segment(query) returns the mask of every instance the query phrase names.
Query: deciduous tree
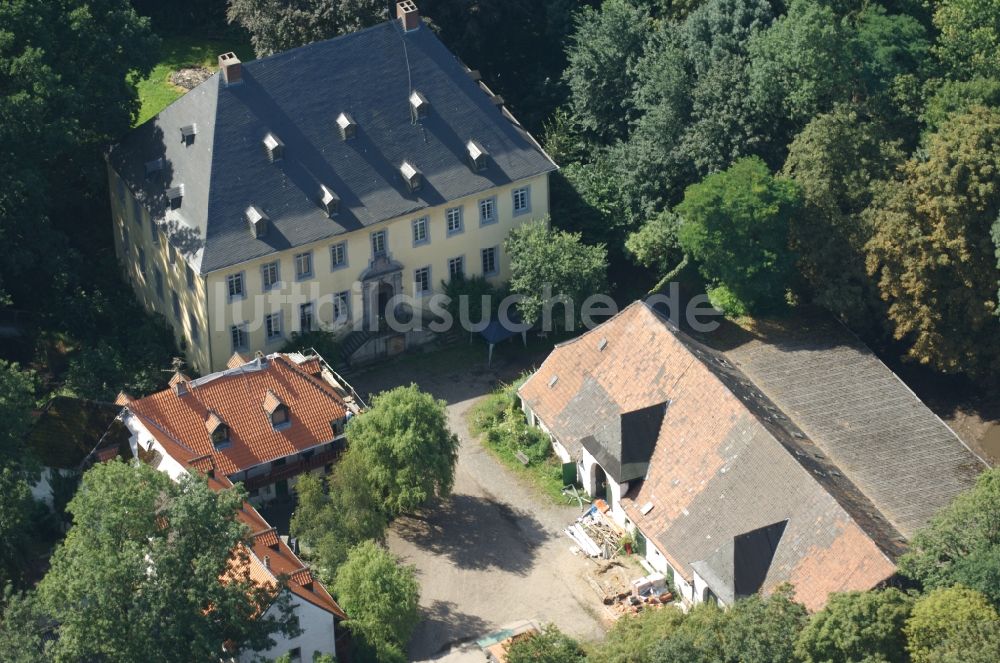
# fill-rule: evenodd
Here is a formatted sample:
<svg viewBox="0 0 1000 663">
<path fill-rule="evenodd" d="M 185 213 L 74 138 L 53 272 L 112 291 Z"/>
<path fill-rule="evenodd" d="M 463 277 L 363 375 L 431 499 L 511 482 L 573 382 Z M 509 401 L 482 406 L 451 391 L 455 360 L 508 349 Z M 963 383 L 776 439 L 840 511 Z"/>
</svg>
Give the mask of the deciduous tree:
<svg viewBox="0 0 1000 663">
<path fill-rule="evenodd" d="M 686 190 L 683 202 L 675 209 L 682 219 L 678 235 L 681 247 L 699 263 L 700 271 L 710 284 L 710 296 L 716 306 L 731 314 L 765 311 L 782 305 L 793 274 L 794 258 L 788 246 L 790 221 L 801 208 L 801 195 L 795 182 L 771 174 L 764 162 L 752 156 L 739 161 L 726 171 L 712 175 Z"/>
<path fill-rule="evenodd" d="M 202 478 L 188 477 L 176 484 L 168 476 L 145 465 L 117 461 L 98 465 L 85 473 L 79 490 L 66 509 L 73 515 L 73 525 L 52 557 L 52 566 L 38 587 L 43 610 L 57 623 L 56 638 L 47 649 L 49 661 L 101 660 L 110 662 L 200 660 L 216 659 L 224 642 L 241 650 L 267 649 L 276 633 L 296 634 L 297 625 L 285 592 L 252 581 L 245 558 L 248 531 L 236 518 L 244 497 L 236 490 L 213 491 Z"/>
<path fill-rule="evenodd" d="M 555 625 L 549 624 L 540 632 L 517 639 L 508 646 L 506 659 L 508 663 L 581 663 L 586 660 L 584 653 L 577 642 L 563 633 Z"/>
<path fill-rule="evenodd" d="M 1000 368 L 1000 326 L 996 316 L 998 271 L 990 231 L 1000 211 L 997 174 L 1000 165 L 1000 110 L 975 107 L 965 114 L 953 116 L 929 141 L 925 158 L 913 158 L 901 167 L 901 178 L 885 183 L 865 215 L 875 232 L 867 247 L 867 270 L 877 279 L 882 297 L 889 304 L 889 316 L 895 337 L 908 343 L 908 357 L 944 372 L 984 376 Z"/>
<path fill-rule="evenodd" d="M 349 447 L 336 474 L 345 476 L 335 481 L 359 481 L 358 489 L 372 492 L 378 509 L 389 519 L 401 514 L 413 513 L 434 498 L 448 495 L 453 485 L 459 442 L 448 426 L 445 403 L 420 390 L 415 384 L 383 392 L 373 398 L 370 409 L 350 420 L 346 429 Z"/>
<path fill-rule="evenodd" d="M 634 114 L 632 91 L 636 83 L 635 66 L 641 56 L 652 30 L 652 23 L 646 11 L 625 0 L 605 0 L 599 9 L 583 8 L 575 17 L 575 28 L 568 47 L 568 65 L 563 75 L 571 93 L 570 102 L 576 118 L 582 127 L 606 143 L 625 137 Z"/>
<path fill-rule="evenodd" d="M 583 243 L 580 234 L 548 229 L 546 220 L 526 223 L 512 230 L 503 247 L 511 262 L 511 290 L 522 297 L 517 306 L 525 323 L 534 324 L 543 318 L 543 309 L 557 298 L 564 296 L 569 300 L 565 305 L 577 312 L 587 296 L 605 292 L 607 257 L 604 245 L 590 246 Z M 563 325 L 563 317 L 553 314 L 553 324 Z M 574 322 L 579 321 L 579 316 L 574 316 Z"/>
<path fill-rule="evenodd" d="M 804 206 L 791 222 L 791 245 L 798 255 L 800 271 L 808 282 L 813 300 L 859 331 L 877 331 L 884 312 L 876 285 L 868 275 L 865 264 L 865 244 L 871 236 L 871 228 L 860 216 L 872 200 L 872 183 L 889 178 L 904 157 L 898 142 L 887 139 L 888 130 L 879 122 L 867 117 L 863 109 L 839 104 L 833 111 L 815 117 L 792 142 L 782 173 L 794 181 L 802 191 Z"/>
<path fill-rule="evenodd" d="M 936 589 L 916 602 L 905 627 L 906 644 L 912 663 L 934 663 L 943 655 L 954 655 L 957 648 L 970 656 L 992 651 L 991 656 L 1000 655 L 1000 637 L 1000 616 L 995 609 L 981 593 L 963 586 L 957 585 L 952 587 Z"/>
<path fill-rule="evenodd" d="M 351 618 L 346 624 L 353 634 L 362 640 L 361 654 L 367 658 L 373 656 L 380 663 L 393 663 L 407 660 L 403 652 L 412 632 L 418 621 L 419 586 L 414 567 L 403 565 L 397 557 L 374 542 L 366 541 L 352 549 L 343 565 L 337 570 L 334 591 L 338 601 Z"/>
<path fill-rule="evenodd" d="M 959 584 L 980 591 L 996 606 L 1000 606 L 1000 469 L 995 468 L 981 473 L 974 488 L 960 495 L 912 538 L 909 552 L 900 559 L 899 565 L 902 573 L 921 582 L 926 589 L 937 589 Z"/>
<path fill-rule="evenodd" d="M 317 41 L 330 38 L 378 23 L 385 19 L 386 3 L 379 0 L 229 0 L 227 16 L 229 22 L 238 24 L 248 31 L 257 56 L 262 57 Z"/>
<path fill-rule="evenodd" d="M 798 637 L 795 650 L 803 663 L 853 663 L 869 658 L 887 663 L 906 663 L 904 627 L 913 607 L 914 598 L 892 587 L 881 591 L 833 593 L 824 609 L 811 616 L 807 624 Z"/>
</svg>

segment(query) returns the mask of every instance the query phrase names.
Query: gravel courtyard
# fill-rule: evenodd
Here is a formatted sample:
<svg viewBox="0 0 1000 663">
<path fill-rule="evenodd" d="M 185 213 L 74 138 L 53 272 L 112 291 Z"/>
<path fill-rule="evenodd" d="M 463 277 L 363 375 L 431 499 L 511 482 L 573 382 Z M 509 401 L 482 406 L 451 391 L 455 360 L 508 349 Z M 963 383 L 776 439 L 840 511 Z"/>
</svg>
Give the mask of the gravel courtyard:
<svg viewBox="0 0 1000 663">
<path fill-rule="evenodd" d="M 453 495 L 418 518 L 398 519 L 389 532 L 390 549 L 418 568 L 420 574 L 422 619 L 409 645 L 410 660 L 426 660 L 447 652 L 452 645 L 478 637 L 504 625 L 526 619 L 554 623 L 572 636 L 585 640 L 601 638 L 604 630 L 598 616 L 599 600 L 583 577 L 593 562 L 570 553 L 572 542 L 561 531 L 579 512 L 578 507 L 555 505 L 498 463 L 470 435 L 464 418 L 470 407 L 493 388 L 497 380 L 509 380 L 545 355 L 496 361 L 493 369 L 486 368 L 484 361 L 455 361 L 455 350 L 445 350 L 435 362 L 435 354 L 383 366 L 355 376 L 351 381 L 362 396 L 415 381 L 421 388 L 446 401 L 452 430 L 462 439 Z"/>
</svg>

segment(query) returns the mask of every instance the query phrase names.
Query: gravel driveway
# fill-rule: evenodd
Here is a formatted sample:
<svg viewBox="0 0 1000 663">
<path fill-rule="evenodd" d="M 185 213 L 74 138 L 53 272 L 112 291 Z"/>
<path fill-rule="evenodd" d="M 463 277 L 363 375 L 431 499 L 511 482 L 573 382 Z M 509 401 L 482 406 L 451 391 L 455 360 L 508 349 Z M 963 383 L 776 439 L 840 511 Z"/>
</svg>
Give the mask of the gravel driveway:
<svg viewBox="0 0 1000 663">
<path fill-rule="evenodd" d="M 452 430 L 460 436 L 461 445 L 453 495 L 420 517 L 400 519 L 393 524 L 388 537 L 390 548 L 418 569 L 420 575 L 422 619 L 409 645 L 410 660 L 430 659 L 448 651 L 452 645 L 481 636 L 504 625 L 526 619 L 552 623 L 577 638 L 587 640 L 603 637 L 604 629 L 597 615 L 598 597 L 582 577 L 594 562 L 570 553 L 572 542 L 561 531 L 580 512 L 577 507 L 556 505 L 494 460 L 468 432 L 464 415 L 475 402 L 490 391 L 498 379 L 509 380 L 540 357 L 521 358 L 487 369 L 482 363 L 448 367 L 449 351 L 441 353 L 441 364 L 428 371 L 426 362 L 384 366 L 353 378 L 352 383 L 362 396 L 410 382 L 446 401 Z"/>
</svg>

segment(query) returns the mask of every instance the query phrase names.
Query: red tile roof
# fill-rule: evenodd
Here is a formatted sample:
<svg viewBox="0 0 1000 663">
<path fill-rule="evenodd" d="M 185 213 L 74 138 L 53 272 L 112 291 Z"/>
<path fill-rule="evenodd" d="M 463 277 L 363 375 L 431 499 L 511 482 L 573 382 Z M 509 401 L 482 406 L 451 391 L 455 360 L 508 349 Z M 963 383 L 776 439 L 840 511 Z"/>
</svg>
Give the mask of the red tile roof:
<svg viewBox="0 0 1000 663">
<path fill-rule="evenodd" d="M 288 588 L 292 593 L 308 602 L 329 612 L 342 619 L 346 619 L 346 615 L 322 584 L 314 579 L 308 568 L 277 535 L 275 530 L 249 503 L 245 502 L 237 515 L 240 521 L 248 527 L 252 536 L 251 554 L 247 559 L 249 575 L 256 582 L 273 585 L 279 575 L 287 578 Z M 209 478 L 209 485 L 216 490 L 222 490 L 233 486 L 227 478 Z M 233 559 L 241 559 L 237 554 Z"/>
<path fill-rule="evenodd" d="M 228 475 L 332 441 L 331 421 L 344 417 L 349 409 L 345 400 L 330 384 L 312 374 L 284 355 L 277 354 L 188 383 L 188 393 L 179 396 L 170 388 L 126 405 L 136 415 L 177 460 L 185 465 L 198 456 L 211 456 L 215 466 L 221 473 Z M 269 391 L 289 409 L 290 425 L 275 430 L 262 406 Z M 229 427 L 230 445 L 216 450 L 211 442 L 209 420 L 216 417 Z M 317 363 L 306 362 L 305 368 L 311 370 Z"/>
</svg>

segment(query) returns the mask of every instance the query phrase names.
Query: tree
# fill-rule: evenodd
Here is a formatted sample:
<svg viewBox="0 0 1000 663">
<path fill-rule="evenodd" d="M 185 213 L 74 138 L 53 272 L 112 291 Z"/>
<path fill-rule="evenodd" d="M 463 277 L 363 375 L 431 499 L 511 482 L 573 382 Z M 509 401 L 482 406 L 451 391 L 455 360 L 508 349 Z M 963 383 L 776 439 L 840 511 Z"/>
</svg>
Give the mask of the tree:
<svg viewBox="0 0 1000 663">
<path fill-rule="evenodd" d="M 996 637 L 1000 626 L 1000 615 L 980 592 L 957 585 L 952 587 L 936 589 L 915 603 L 912 614 L 905 625 L 907 648 L 913 663 L 931 663 L 950 650 L 960 648 L 970 655 L 985 651 L 981 647 L 986 643 L 979 639 L 984 636 L 995 646 L 1000 640 Z M 1000 655 L 1000 648 L 993 648 L 992 656 Z"/>
<path fill-rule="evenodd" d="M 878 591 L 832 593 L 824 609 L 812 615 L 797 639 L 795 650 L 798 657 L 805 663 L 853 663 L 868 657 L 887 663 L 907 663 L 905 652 L 906 639 L 903 634 L 903 627 L 913 608 L 914 598 L 893 588 Z"/>
<path fill-rule="evenodd" d="M 698 262 L 701 273 L 709 281 L 712 303 L 731 314 L 762 311 L 781 306 L 790 283 L 794 261 L 788 246 L 790 221 L 801 208 L 801 194 L 794 182 L 771 174 L 761 159 L 752 157 L 738 161 L 728 170 L 708 177 L 687 189 L 683 201 L 676 209 L 682 220 L 678 235 L 681 247 Z"/>
<path fill-rule="evenodd" d="M 982 593 L 996 606 L 1000 606 L 1000 469 L 994 468 L 982 473 L 977 480 L 975 487 L 960 495 L 912 538 L 909 551 L 898 561 L 901 573 L 922 583 L 929 590 L 945 588 L 959 583 Z"/>
<path fill-rule="evenodd" d="M 681 220 L 676 213 L 669 211 L 664 211 L 645 224 L 639 231 L 631 234 L 626 241 L 626 248 L 638 263 L 644 266 L 655 270 L 657 274 L 662 275 L 667 273 L 676 267 L 682 258 L 677 235 Z"/>
<path fill-rule="evenodd" d="M 990 231 L 1000 211 L 996 173 L 1000 165 L 1000 111 L 976 106 L 965 114 L 953 116 L 929 140 L 925 158 L 913 158 L 900 167 L 901 178 L 883 184 L 864 218 L 876 231 L 866 247 L 868 272 L 877 278 L 881 296 L 889 305 L 888 315 L 896 338 L 908 343 L 907 356 L 944 372 L 983 376 L 1000 367 L 1000 326 L 997 321 L 996 288 L 998 273 Z"/>
<path fill-rule="evenodd" d="M 459 442 L 448 426 L 445 403 L 420 390 L 415 384 L 405 387 L 398 387 L 375 396 L 368 410 L 350 420 L 346 428 L 349 449 L 339 464 L 348 464 L 337 472 L 353 474 L 375 497 L 377 508 L 388 518 L 407 513 L 413 513 L 434 498 L 448 495 L 453 485 Z"/>
<path fill-rule="evenodd" d="M 872 183 L 889 178 L 904 157 L 898 142 L 886 139 L 888 131 L 881 122 L 868 118 L 862 109 L 839 104 L 832 111 L 815 117 L 792 142 L 782 173 L 796 183 L 802 191 L 804 207 L 791 221 L 791 245 L 798 255 L 799 268 L 809 285 L 812 299 L 857 330 L 872 331 L 884 316 L 877 288 L 867 274 L 864 248 L 871 235 L 871 229 L 860 216 L 872 201 Z"/>
<path fill-rule="evenodd" d="M 336 570 L 346 559 L 350 548 L 368 539 L 382 540 L 388 522 L 375 495 L 367 486 L 365 471 L 356 467 L 357 457 L 348 453 L 335 466 L 332 475 L 325 479 L 306 474 L 301 476 L 296 483 L 297 506 L 291 520 L 291 532 L 308 547 L 310 556 L 324 580 L 332 581 Z"/>
<path fill-rule="evenodd" d="M 39 609 L 37 597 L 34 593 L 16 593 L 8 584 L 3 591 L 0 616 L 0 659 L 8 663 L 33 663 L 46 659 L 44 651 L 46 635 L 50 629 L 45 616 Z"/>
<path fill-rule="evenodd" d="M 351 617 L 346 623 L 351 632 L 362 640 L 367 649 L 372 650 L 378 663 L 405 661 L 404 648 L 418 621 L 419 586 L 414 567 L 403 565 L 398 558 L 372 541 L 366 541 L 352 549 L 343 565 L 337 570 L 334 591 L 339 603 Z"/>
<path fill-rule="evenodd" d="M 675 629 L 653 649 L 651 661 L 684 661 L 688 663 L 713 663 L 717 661 L 739 661 L 743 663 L 769 663 L 794 660 L 793 651 L 794 641 L 806 618 L 805 608 L 791 599 L 792 588 L 784 586 L 766 598 L 758 595 L 738 600 L 725 611 L 711 603 L 701 603 L 690 611 L 679 627 Z"/>
<path fill-rule="evenodd" d="M 294 635 L 298 628 L 286 594 L 279 588 L 257 584 L 250 576 L 247 530 L 235 517 L 244 500 L 238 490 L 213 491 L 201 477 L 186 477 L 176 484 L 165 474 L 144 465 L 115 461 L 95 466 L 84 474 L 80 489 L 66 508 L 73 517 L 73 525 L 52 557 L 52 566 L 37 588 L 43 609 L 57 624 L 57 638 L 48 648 L 49 660 L 157 661 L 208 660 L 218 656 L 223 642 L 239 650 L 262 650 L 272 645 L 275 633 Z"/>
<path fill-rule="evenodd" d="M 831 7 L 808 0 L 792 0 L 786 15 L 779 18 L 767 29 L 756 33 L 749 40 L 751 91 L 758 101 L 772 115 L 790 124 L 790 129 L 804 126 L 814 115 L 831 109 L 835 101 L 847 98 L 850 87 L 848 43 Z"/>
<path fill-rule="evenodd" d="M 506 663 L 583 663 L 586 659 L 582 650 L 577 642 L 563 633 L 553 624 L 547 624 L 542 631 L 517 638 L 507 646 Z"/>
<path fill-rule="evenodd" d="M 258 57 L 262 57 L 317 41 L 358 30 L 385 20 L 386 3 L 376 0 L 229 0 L 227 18 L 230 23 L 237 23 L 250 33 L 252 44 Z"/>
<path fill-rule="evenodd" d="M 585 6 L 577 14 L 574 21 L 575 30 L 571 36 L 567 50 L 568 64 L 564 73 L 564 78 L 571 94 L 571 104 L 575 117 L 582 127 L 606 143 L 626 137 L 634 113 L 632 102 L 632 91 L 636 83 L 635 68 L 651 32 L 652 24 L 647 13 L 627 0 L 605 0 L 597 10 Z"/>
<path fill-rule="evenodd" d="M 653 658 L 653 650 L 659 642 L 671 636 L 684 620 L 685 614 L 677 610 L 666 609 L 662 610 L 644 610 L 634 617 L 628 616 L 616 621 L 602 642 L 589 652 L 587 659 L 588 663 L 656 663 L 657 659 Z"/>
<path fill-rule="evenodd" d="M 1000 80 L 979 77 L 968 80 L 947 80 L 935 81 L 929 86 L 931 91 L 923 110 L 922 119 L 929 135 L 933 135 L 952 115 L 965 113 L 973 106 L 995 107 L 1000 105 Z"/>
<path fill-rule="evenodd" d="M 581 242 L 581 234 L 549 229 L 546 220 L 525 223 L 513 229 L 504 244 L 504 249 L 511 261 L 511 290 L 522 298 L 517 307 L 525 324 L 534 324 L 543 318 L 543 309 L 561 297 L 568 298 L 567 309 L 577 311 L 587 296 L 605 292 L 607 261 L 606 249 L 603 245 L 589 246 Z M 554 324 L 561 324 L 559 320 L 553 315 Z"/>
<path fill-rule="evenodd" d="M 1000 79 L 1000 3 L 996 0 L 942 0 L 935 5 L 933 21 L 939 32 L 938 40 L 935 52 L 944 64 L 949 67 L 952 77 L 960 80 L 977 76 Z"/>
<path fill-rule="evenodd" d="M 25 438 L 32 424 L 32 411 L 34 407 L 34 381 L 32 373 L 21 370 L 18 364 L 0 360 L 0 465 L 21 465 L 26 454 L 25 445 Z"/>
</svg>

